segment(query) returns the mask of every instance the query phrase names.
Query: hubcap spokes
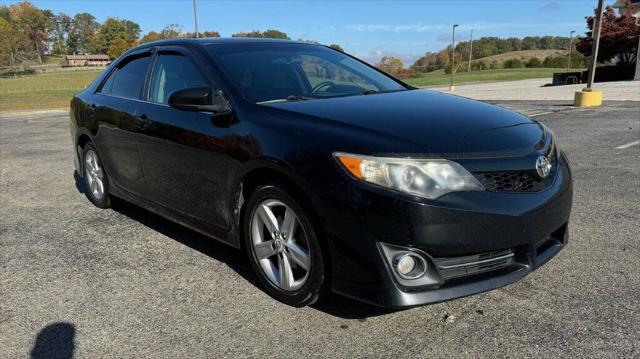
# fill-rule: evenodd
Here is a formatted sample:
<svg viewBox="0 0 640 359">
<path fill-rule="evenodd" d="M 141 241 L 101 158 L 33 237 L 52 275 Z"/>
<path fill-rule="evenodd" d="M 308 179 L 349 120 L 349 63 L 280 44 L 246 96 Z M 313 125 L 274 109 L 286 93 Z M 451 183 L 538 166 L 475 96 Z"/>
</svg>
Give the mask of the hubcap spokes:
<svg viewBox="0 0 640 359">
<path fill-rule="evenodd" d="M 88 150 L 85 156 L 85 175 L 89 189 L 92 195 L 96 200 L 100 200 L 104 195 L 105 186 L 104 185 L 104 174 L 99 162 L 97 155 L 93 150 Z"/>
<path fill-rule="evenodd" d="M 283 203 L 276 200 L 266 200 L 259 205 L 253 216 L 251 226 L 254 251 L 262 271 L 272 283 L 283 290 L 292 291 L 301 287 L 306 281 L 310 268 L 310 257 L 308 241 L 298 217 L 294 211 Z"/>
</svg>

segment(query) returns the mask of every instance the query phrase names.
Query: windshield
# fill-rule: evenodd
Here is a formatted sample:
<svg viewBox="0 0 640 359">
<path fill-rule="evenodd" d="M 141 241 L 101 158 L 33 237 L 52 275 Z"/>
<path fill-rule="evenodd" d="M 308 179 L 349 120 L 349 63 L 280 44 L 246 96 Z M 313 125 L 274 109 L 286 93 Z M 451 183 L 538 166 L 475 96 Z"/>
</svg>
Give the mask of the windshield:
<svg viewBox="0 0 640 359">
<path fill-rule="evenodd" d="M 366 94 L 404 90 L 408 89 L 395 80 L 372 68 L 342 53 L 322 46 L 302 44 L 245 43 L 243 44 L 212 44 L 207 46 L 208 51 L 217 59 L 226 74 L 246 99 L 257 103 L 301 100 Z"/>
</svg>

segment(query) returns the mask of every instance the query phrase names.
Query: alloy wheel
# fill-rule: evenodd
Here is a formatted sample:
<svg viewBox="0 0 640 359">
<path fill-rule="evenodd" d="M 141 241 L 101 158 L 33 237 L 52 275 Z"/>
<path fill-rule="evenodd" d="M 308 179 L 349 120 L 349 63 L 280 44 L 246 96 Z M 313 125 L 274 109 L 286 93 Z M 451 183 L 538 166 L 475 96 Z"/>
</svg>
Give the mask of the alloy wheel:
<svg viewBox="0 0 640 359">
<path fill-rule="evenodd" d="M 294 291 L 302 287 L 308 278 L 311 265 L 310 247 L 307 236 L 295 211 L 282 202 L 274 199 L 269 199 L 260 203 L 255 210 L 251 222 L 251 233 L 255 256 L 262 271 L 272 284 L 284 291 Z"/>
<path fill-rule="evenodd" d="M 85 163 L 85 177 L 87 182 L 88 188 L 92 196 L 95 200 L 99 201 L 105 196 L 105 191 L 104 172 L 100 164 L 97 154 L 94 150 L 91 149 L 86 152 L 84 161 Z"/>
</svg>

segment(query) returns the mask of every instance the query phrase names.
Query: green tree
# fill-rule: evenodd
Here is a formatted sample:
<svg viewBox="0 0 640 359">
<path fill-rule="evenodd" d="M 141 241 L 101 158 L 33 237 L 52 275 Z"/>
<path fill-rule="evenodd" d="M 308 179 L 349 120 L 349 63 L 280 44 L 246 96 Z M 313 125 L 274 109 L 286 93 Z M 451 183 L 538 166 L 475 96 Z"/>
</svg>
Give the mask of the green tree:
<svg viewBox="0 0 640 359">
<path fill-rule="evenodd" d="M 108 18 L 100 27 L 100 29 L 97 35 L 92 42 L 91 48 L 93 52 L 100 53 L 106 53 L 113 59 L 125 51 L 119 51 L 124 48 L 125 50 L 136 45 L 140 31 L 139 25 L 131 21 L 114 18 Z"/>
<path fill-rule="evenodd" d="M 114 40 L 110 42 L 106 52 L 109 57 L 113 59 L 117 58 L 119 56 L 126 51 L 131 47 L 131 43 L 121 37 L 119 37 L 114 39 Z"/>
<path fill-rule="evenodd" d="M 509 59 L 504 62 L 503 65 L 504 68 L 523 68 L 524 66 L 523 62 L 521 60 L 514 58 L 513 59 Z"/>
<path fill-rule="evenodd" d="M 164 39 L 177 38 L 183 37 L 182 36 L 182 25 L 178 24 L 168 24 L 161 30 L 160 34 L 160 38 Z"/>
<path fill-rule="evenodd" d="M 42 11 L 27 1 L 14 4 L 9 7 L 9 11 L 17 29 L 26 33 L 32 45 L 33 52 L 41 63 L 45 50 L 47 50 L 48 31 L 51 26 L 50 18 Z"/>
<path fill-rule="evenodd" d="M 541 67 L 542 63 L 542 61 L 536 57 L 532 57 L 527 61 L 526 66 L 528 68 L 536 68 Z"/>
<path fill-rule="evenodd" d="M 333 43 L 334 44 L 330 44 L 329 47 L 339 51 L 344 52 L 343 48 L 340 45 Z"/>
<path fill-rule="evenodd" d="M 208 38 L 220 38 L 221 36 L 219 32 L 215 31 L 202 31 L 204 32 L 200 33 L 201 37 Z M 194 36 L 188 36 L 191 37 L 196 37 Z"/>
<path fill-rule="evenodd" d="M 565 56 L 547 56 L 543 62 L 543 67 L 550 68 L 562 68 L 567 66 L 567 57 Z"/>
<path fill-rule="evenodd" d="M 273 29 L 269 29 L 261 33 L 259 30 L 253 30 L 249 32 L 243 32 L 232 34 L 232 37 L 259 38 L 263 38 L 286 39 L 290 39 L 286 33 Z"/>
<path fill-rule="evenodd" d="M 154 41 L 162 39 L 159 33 L 155 32 L 156 31 L 151 31 L 143 36 L 140 42 L 143 43 Z"/>
<path fill-rule="evenodd" d="M 287 35 L 286 33 L 276 30 L 272 29 L 268 29 L 262 33 L 262 37 L 267 38 L 280 39 L 284 39 L 288 40 L 290 39 Z"/>
<path fill-rule="evenodd" d="M 484 61 L 480 60 L 476 61 L 473 61 L 471 65 L 472 70 L 475 71 L 479 71 L 488 69 L 490 67 Z"/>
<path fill-rule="evenodd" d="M 0 64 L 15 67 L 22 61 L 27 58 L 31 52 L 31 43 L 27 34 L 19 30 L 10 16 L 0 16 L 0 38 Z"/>
<path fill-rule="evenodd" d="M 68 43 L 69 35 L 71 28 L 72 18 L 67 15 L 63 13 L 61 13 L 52 16 L 51 21 L 52 25 L 49 34 L 49 40 L 52 45 L 52 53 L 60 55 L 68 53 Z"/>
<path fill-rule="evenodd" d="M 86 13 L 78 13 L 72 18 L 67 42 L 68 52 L 71 53 L 86 53 L 90 51 L 92 42 L 96 36 L 100 26 L 93 15 Z"/>
<path fill-rule="evenodd" d="M 399 58 L 391 56 L 384 56 L 376 66 L 377 68 L 386 73 L 393 76 L 397 76 L 404 68 L 404 66 L 402 62 Z"/>
</svg>

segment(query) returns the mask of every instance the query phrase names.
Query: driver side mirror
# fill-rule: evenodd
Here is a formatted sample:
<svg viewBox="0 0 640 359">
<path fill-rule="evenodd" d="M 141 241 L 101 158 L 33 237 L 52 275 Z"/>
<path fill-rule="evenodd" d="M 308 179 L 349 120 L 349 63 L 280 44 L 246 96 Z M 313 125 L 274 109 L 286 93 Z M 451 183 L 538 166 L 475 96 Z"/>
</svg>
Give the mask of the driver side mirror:
<svg viewBox="0 0 640 359">
<path fill-rule="evenodd" d="M 177 109 L 191 111 L 201 111 L 212 112 L 215 114 L 226 114 L 231 113 L 232 110 L 221 90 L 216 91 L 208 87 L 197 87 L 195 88 L 188 88 L 175 91 L 169 96 L 168 101 L 169 106 Z"/>
</svg>

